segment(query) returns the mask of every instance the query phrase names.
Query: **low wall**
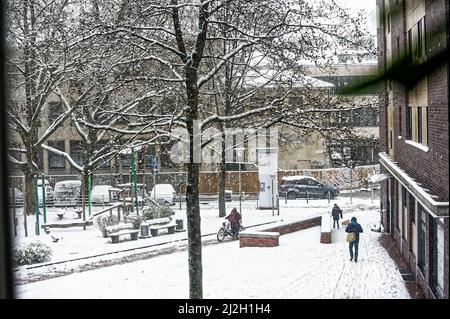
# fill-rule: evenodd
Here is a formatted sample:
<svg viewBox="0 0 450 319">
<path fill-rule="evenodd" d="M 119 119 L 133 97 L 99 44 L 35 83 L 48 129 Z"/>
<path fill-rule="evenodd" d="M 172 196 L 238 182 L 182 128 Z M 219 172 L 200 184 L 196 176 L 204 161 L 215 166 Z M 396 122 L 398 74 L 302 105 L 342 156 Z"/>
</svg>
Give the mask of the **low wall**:
<svg viewBox="0 0 450 319">
<path fill-rule="evenodd" d="M 278 246 L 279 242 L 278 236 L 271 236 L 277 238 L 272 238 L 269 236 L 258 236 L 258 233 L 270 233 L 268 232 L 278 233 L 282 235 L 309 228 L 317 226 L 321 226 L 324 218 L 326 219 L 330 217 L 327 215 L 312 218 L 301 221 L 289 222 L 283 222 L 274 226 L 266 228 L 253 232 L 244 232 L 240 234 L 240 247 L 273 247 Z M 321 243 L 331 243 L 331 234 L 330 223 L 328 220 L 328 225 L 324 228 L 330 230 L 326 233 L 322 233 L 321 229 Z"/>
</svg>

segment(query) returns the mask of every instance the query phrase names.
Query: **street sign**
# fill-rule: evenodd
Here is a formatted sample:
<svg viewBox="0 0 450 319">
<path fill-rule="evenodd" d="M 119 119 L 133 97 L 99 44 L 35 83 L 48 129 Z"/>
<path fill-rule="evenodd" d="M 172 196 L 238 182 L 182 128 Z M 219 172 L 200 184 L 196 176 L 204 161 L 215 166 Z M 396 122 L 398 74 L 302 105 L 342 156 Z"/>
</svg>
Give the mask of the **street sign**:
<svg viewBox="0 0 450 319">
<path fill-rule="evenodd" d="M 150 168 L 155 169 L 159 168 L 158 167 L 158 164 L 157 157 L 153 155 L 150 155 L 149 160 L 149 164 Z"/>
</svg>

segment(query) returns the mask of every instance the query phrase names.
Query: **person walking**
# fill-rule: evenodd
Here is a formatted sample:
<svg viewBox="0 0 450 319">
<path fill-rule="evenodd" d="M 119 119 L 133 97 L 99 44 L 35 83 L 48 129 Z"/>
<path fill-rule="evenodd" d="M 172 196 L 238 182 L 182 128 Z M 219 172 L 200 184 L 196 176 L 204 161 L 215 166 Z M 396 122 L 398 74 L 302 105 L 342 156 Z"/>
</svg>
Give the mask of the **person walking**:
<svg viewBox="0 0 450 319">
<path fill-rule="evenodd" d="M 335 203 L 332 210 L 333 224 L 333 228 L 334 230 L 336 224 L 337 226 L 338 230 L 339 228 L 339 219 L 342 218 L 343 218 L 342 211 L 339 206 Z"/>
<path fill-rule="evenodd" d="M 357 219 L 356 217 L 352 217 L 350 222 L 347 226 L 345 230 L 349 234 L 347 238 L 347 239 L 349 243 L 350 261 L 355 260 L 353 261 L 357 262 L 358 258 L 359 234 L 363 232 L 362 226 L 358 223 L 357 224 Z M 353 246 L 354 248 L 354 253 L 353 250 Z"/>
</svg>

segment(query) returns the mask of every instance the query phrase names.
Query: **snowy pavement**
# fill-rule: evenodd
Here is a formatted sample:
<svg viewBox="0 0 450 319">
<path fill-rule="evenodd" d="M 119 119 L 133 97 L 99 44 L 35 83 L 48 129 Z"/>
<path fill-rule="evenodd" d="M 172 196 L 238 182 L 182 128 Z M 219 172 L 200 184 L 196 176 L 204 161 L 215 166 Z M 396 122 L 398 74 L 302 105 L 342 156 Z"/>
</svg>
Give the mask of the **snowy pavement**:
<svg viewBox="0 0 450 319">
<path fill-rule="evenodd" d="M 379 233 L 371 232 L 370 228 L 379 220 L 379 214 L 375 209 L 349 213 L 344 203 L 340 203 L 344 211 L 344 219 L 356 216 L 364 229 L 360 244 L 360 255 L 358 263 L 350 262 L 343 229 L 333 231 L 333 244 L 320 244 L 320 226 L 286 235 L 280 236 L 280 246 L 272 248 L 239 247 L 238 241 L 233 241 L 218 245 L 207 246 L 203 248 L 203 285 L 205 298 L 324 298 L 409 298 L 409 294 L 395 265 L 378 241 Z M 17 294 L 21 298 L 188 298 L 188 279 L 187 252 L 183 251 L 147 259 L 69 275 L 57 278 L 17 286 Z M 321 211 L 325 207 L 319 208 L 320 204 L 316 201 L 316 210 Z"/>
</svg>

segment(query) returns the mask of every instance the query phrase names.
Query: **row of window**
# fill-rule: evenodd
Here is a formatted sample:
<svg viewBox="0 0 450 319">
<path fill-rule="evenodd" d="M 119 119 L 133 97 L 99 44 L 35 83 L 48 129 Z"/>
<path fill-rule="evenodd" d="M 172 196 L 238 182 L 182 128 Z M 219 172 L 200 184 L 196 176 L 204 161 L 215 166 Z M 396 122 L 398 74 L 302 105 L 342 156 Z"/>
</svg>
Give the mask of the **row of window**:
<svg viewBox="0 0 450 319">
<path fill-rule="evenodd" d="M 71 157 L 78 165 L 83 166 L 85 159 L 85 151 L 81 141 L 77 140 L 70 140 L 70 148 L 68 153 Z M 48 151 L 48 169 L 66 169 L 66 162 L 64 157 L 55 153 Z M 60 140 L 58 141 L 48 141 L 47 144 L 48 146 L 61 151 L 66 152 L 65 147 L 65 141 Z M 121 163 L 120 163 L 122 167 L 131 167 L 131 160 L 130 155 L 121 155 Z M 44 168 L 43 157 L 44 152 L 43 149 L 39 149 L 37 157 L 37 163 L 38 167 L 42 169 Z M 105 162 L 99 164 L 99 168 L 108 168 L 111 164 L 109 160 L 105 160 Z M 143 154 L 138 154 L 138 166 L 143 166 Z M 100 149 L 106 145 L 108 141 L 102 141 L 98 143 L 97 149 Z M 146 166 L 150 168 L 150 162 L 149 158 L 146 158 Z M 154 154 L 154 149 L 146 152 L 148 156 L 148 154 Z"/>
<path fill-rule="evenodd" d="M 400 195 L 398 198 L 398 210 L 396 216 L 396 228 L 405 243 L 408 243 L 410 253 L 417 257 L 417 266 L 423 275 L 427 269 L 426 264 L 428 261 L 428 270 L 430 274 L 430 280 L 433 290 L 442 296 L 444 287 L 443 279 L 444 247 L 444 239 L 442 226 L 437 219 L 432 217 L 415 198 L 403 185 L 398 184 Z M 391 183 L 391 187 L 396 187 L 396 183 Z M 428 241 L 427 238 L 427 231 L 428 233 Z"/>
</svg>

